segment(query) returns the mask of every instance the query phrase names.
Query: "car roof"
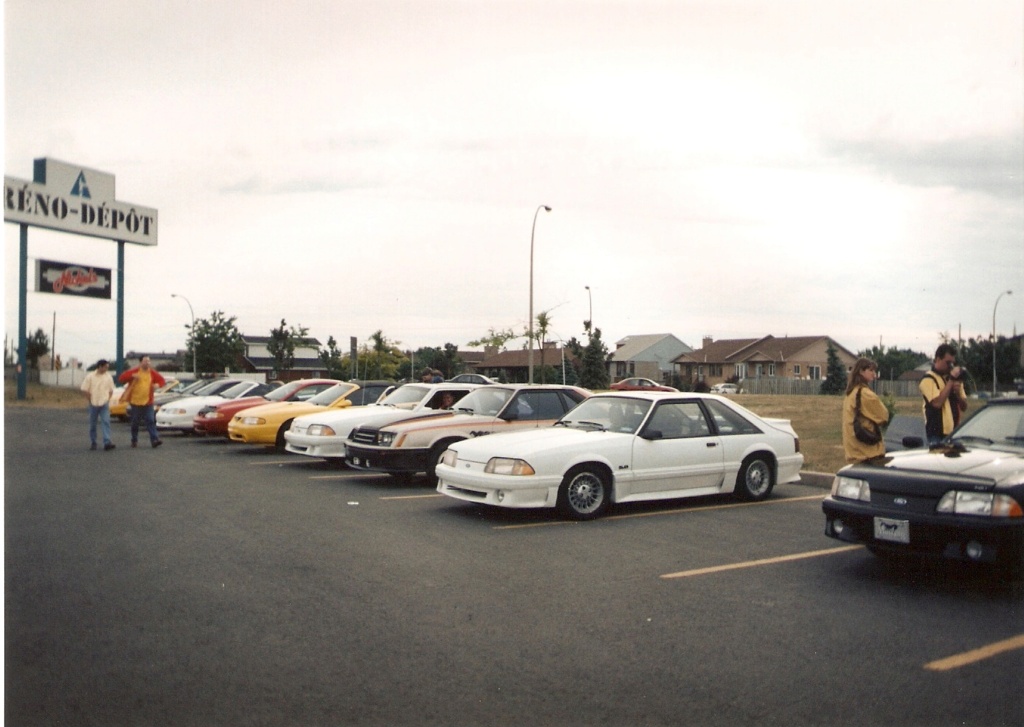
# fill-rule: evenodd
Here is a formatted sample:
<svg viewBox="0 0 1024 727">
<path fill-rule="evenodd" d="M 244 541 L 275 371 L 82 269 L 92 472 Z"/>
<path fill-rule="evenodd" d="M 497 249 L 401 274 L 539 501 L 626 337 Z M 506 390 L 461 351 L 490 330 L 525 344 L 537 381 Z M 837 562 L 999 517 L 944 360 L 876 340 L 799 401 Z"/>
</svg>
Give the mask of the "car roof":
<svg viewBox="0 0 1024 727">
<path fill-rule="evenodd" d="M 595 394 L 590 398 L 623 398 L 642 399 L 654 401 L 670 400 L 682 398 L 693 399 L 691 398 L 707 399 L 723 401 L 728 401 L 714 394 L 696 392 L 668 391 L 608 391 Z"/>
</svg>

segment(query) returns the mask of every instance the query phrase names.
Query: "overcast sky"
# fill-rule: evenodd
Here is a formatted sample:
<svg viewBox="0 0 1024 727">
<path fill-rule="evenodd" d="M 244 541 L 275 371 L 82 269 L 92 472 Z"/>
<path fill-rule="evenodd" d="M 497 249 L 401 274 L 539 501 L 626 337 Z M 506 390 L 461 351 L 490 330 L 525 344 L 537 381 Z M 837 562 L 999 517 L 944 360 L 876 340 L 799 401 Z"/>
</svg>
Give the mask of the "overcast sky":
<svg viewBox="0 0 1024 727">
<path fill-rule="evenodd" d="M 33 158 L 48 157 L 115 174 L 117 198 L 159 210 L 159 246 L 126 245 L 126 350 L 172 351 L 185 346 L 189 299 L 198 318 L 222 309 L 249 335 L 267 335 L 283 318 L 321 340 L 365 339 L 378 328 L 405 347 L 465 345 L 491 328 L 524 330 L 528 319 L 531 226 L 538 204 L 553 207 L 536 220 L 534 312 L 550 311 L 554 336 L 581 337 L 592 291 L 593 318 L 609 345 L 629 334 L 672 333 L 696 348 L 702 339 L 827 334 L 854 351 L 877 344 L 933 352 L 941 332 L 988 335 L 998 294 L 998 333 L 1024 328 L 1024 13 L 1020 0 L 839 2 L 684 0 L 575 1 L 173 0 L 5 0 L 5 175 L 31 180 Z M 56 328 L 56 352 L 90 361 L 115 355 L 116 303 L 28 293 L 28 330 Z M 116 268 L 116 243 L 30 228 L 29 257 Z M 5 332 L 17 337 L 17 225 L 5 224 Z"/>
</svg>

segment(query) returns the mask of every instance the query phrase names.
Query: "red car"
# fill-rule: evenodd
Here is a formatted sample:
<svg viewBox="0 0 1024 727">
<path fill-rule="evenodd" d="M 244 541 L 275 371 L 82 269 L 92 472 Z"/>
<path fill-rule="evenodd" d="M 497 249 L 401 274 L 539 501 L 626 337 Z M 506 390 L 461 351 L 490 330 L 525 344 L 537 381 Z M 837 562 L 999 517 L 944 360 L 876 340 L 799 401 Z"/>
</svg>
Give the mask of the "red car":
<svg viewBox="0 0 1024 727">
<path fill-rule="evenodd" d="M 244 409 L 270 402 L 293 401 L 304 401 L 341 382 L 337 380 L 325 379 L 302 379 L 283 385 L 263 396 L 246 397 L 227 401 L 215 406 L 204 407 L 193 419 L 193 431 L 199 435 L 228 436 L 228 424 L 236 413 Z"/>
<path fill-rule="evenodd" d="M 674 392 L 678 391 L 676 388 L 659 384 L 651 379 L 635 377 L 633 378 L 628 378 L 612 384 L 610 388 L 617 391 L 657 391 Z"/>
</svg>

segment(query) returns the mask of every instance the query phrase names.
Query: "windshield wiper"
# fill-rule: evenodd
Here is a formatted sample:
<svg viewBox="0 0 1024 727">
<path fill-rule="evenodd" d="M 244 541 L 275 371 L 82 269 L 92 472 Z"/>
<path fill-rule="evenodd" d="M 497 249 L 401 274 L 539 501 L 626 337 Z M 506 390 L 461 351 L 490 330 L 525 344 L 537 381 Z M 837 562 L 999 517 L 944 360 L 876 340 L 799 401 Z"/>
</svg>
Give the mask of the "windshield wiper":
<svg viewBox="0 0 1024 727">
<path fill-rule="evenodd" d="M 602 431 L 606 431 L 606 427 L 598 422 L 583 420 L 574 422 L 574 424 L 581 426 L 586 427 L 597 429 Z"/>
<path fill-rule="evenodd" d="M 970 435 L 965 435 L 961 436 L 957 436 L 950 439 L 954 442 L 969 441 L 975 441 L 984 443 L 989 445 L 994 444 L 994 441 L 986 437 Z"/>
<path fill-rule="evenodd" d="M 471 414 L 475 413 L 473 409 L 469 408 L 460 407 L 459 409 L 458 407 L 458 411 L 467 413 Z"/>
</svg>

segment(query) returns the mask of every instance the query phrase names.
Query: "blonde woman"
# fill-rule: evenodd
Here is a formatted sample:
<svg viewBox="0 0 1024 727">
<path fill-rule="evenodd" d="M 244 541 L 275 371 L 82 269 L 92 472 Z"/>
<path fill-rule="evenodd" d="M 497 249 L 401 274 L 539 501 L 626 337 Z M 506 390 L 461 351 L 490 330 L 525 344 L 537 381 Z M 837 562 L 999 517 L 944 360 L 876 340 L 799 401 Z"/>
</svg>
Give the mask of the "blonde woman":
<svg viewBox="0 0 1024 727">
<path fill-rule="evenodd" d="M 885 446 L 881 436 L 882 426 L 888 422 L 889 416 L 888 410 L 871 388 L 877 376 L 877 365 L 874 361 L 862 357 L 857 360 L 851 372 L 843 406 L 842 423 L 842 437 L 845 456 L 848 463 L 855 463 L 885 455 Z M 877 435 L 877 443 L 870 443 L 863 441 L 864 435 L 858 436 L 854 423 L 859 399 L 861 429 Z"/>
</svg>

